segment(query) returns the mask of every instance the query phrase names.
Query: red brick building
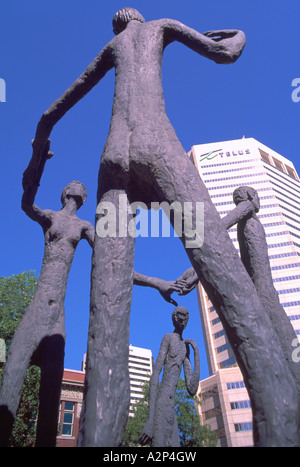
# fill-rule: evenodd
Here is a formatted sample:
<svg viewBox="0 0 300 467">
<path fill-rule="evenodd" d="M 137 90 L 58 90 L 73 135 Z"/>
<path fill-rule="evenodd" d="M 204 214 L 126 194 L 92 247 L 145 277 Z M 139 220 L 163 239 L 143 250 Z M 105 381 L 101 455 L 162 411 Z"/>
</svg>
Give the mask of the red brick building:
<svg viewBox="0 0 300 467">
<path fill-rule="evenodd" d="M 57 443 L 57 447 L 76 447 L 79 428 L 80 415 L 82 407 L 85 373 L 85 363 L 86 355 L 84 355 L 82 366 L 83 371 L 65 369 L 63 375 L 59 415 Z M 130 345 L 129 348 L 129 362 L 128 360 L 130 383 L 131 403 L 129 415 L 132 415 L 132 405 L 138 401 L 143 396 L 142 387 L 145 382 L 149 380 L 153 370 L 153 359 L 151 350 L 141 348 Z"/>
<path fill-rule="evenodd" d="M 80 415 L 82 406 L 85 372 L 83 371 L 71 370 L 65 369 L 63 376 L 60 407 L 59 414 L 59 434 L 57 438 L 57 447 L 76 447 L 79 428 Z"/>
</svg>

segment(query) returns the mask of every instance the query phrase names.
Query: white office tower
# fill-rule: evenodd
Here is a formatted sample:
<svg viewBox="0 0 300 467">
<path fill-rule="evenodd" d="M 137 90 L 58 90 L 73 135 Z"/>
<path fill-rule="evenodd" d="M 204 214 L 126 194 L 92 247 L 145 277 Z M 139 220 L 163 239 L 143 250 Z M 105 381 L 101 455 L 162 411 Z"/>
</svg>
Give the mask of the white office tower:
<svg viewBox="0 0 300 467">
<path fill-rule="evenodd" d="M 279 295 L 279 299 L 293 326 L 296 334 L 300 334 L 300 211 L 299 203 L 300 189 L 299 178 L 291 161 L 290 161 L 251 137 L 242 139 L 194 146 L 189 154 L 200 174 L 221 217 L 223 217 L 235 207 L 232 196 L 234 190 L 243 184 L 255 188 L 259 195 L 261 206 L 258 216 L 265 230 L 274 285 Z M 210 377 L 200 382 L 202 398 L 201 414 L 205 423 L 218 432 L 219 438 L 219 446 L 253 446 L 252 427 L 252 415 L 249 398 L 243 379 L 221 323 L 215 310 L 202 287 L 198 286 L 198 297 L 209 365 Z M 236 226 L 229 230 L 229 235 L 238 250 Z"/>
<path fill-rule="evenodd" d="M 153 371 L 153 359 L 151 350 L 141 348 L 130 345 L 129 348 L 129 366 L 130 388 L 130 408 L 129 415 L 132 416 L 132 407 L 137 401 L 143 397 L 143 386 L 145 382 L 149 381 Z"/>
</svg>

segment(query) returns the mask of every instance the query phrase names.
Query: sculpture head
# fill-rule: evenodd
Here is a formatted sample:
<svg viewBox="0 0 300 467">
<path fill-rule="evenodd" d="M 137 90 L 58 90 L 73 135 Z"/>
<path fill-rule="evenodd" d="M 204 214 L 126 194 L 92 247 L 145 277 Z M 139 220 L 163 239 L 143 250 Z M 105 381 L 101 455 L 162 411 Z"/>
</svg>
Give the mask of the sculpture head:
<svg viewBox="0 0 300 467">
<path fill-rule="evenodd" d="M 248 186 L 242 186 L 238 188 L 233 192 L 233 201 L 237 206 L 240 202 L 249 200 L 252 201 L 255 207 L 255 212 L 258 212 L 260 208 L 260 202 L 257 191 L 253 188 Z"/>
<path fill-rule="evenodd" d="M 63 206 L 65 206 L 68 198 L 74 198 L 77 204 L 77 209 L 78 209 L 85 203 L 87 195 L 87 192 L 85 187 L 81 182 L 77 181 L 73 181 L 70 183 L 63 189 L 61 197 L 61 201 Z"/>
<path fill-rule="evenodd" d="M 172 321 L 175 329 L 181 331 L 183 331 L 187 325 L 189 318 L 189 314 L 188 310 L 184 307 L 180 306 L 177 306 L 172 313 Z"/>
<path fill-rule="evenodd" d="M 120 10 L 114 15 L 112 25 L 113 23 L 113 31 L 115 35 L 117 35 L 123 31 L 124 30 L 125 30 L 129 22 L 133 20 L 139 21 L 144 24 L 145 20 L 141 14 L 135 9 L 130 7 L 126 7 Z"/>
</svg>

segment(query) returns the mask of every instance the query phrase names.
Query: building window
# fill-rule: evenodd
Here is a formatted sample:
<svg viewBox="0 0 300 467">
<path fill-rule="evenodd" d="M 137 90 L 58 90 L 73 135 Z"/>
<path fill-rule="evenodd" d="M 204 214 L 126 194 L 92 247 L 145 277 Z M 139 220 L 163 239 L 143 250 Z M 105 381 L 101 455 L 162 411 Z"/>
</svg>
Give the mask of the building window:
<svg viewBox="0 0 300 467">
<path fill-rule="evenodd" d="M 298 180 L 295 172 L 292 168 L 286 165 L 285 166 L 286 170 L 289 176 L 290 176 L 296 180 Z"/>
<path fill-rule="evenodd" d="M 62 436 L 72 436 L 73 434 L 74 420 L 75 407 L 75 403 L 73 402 L 65 402 L 64 407 L 63 417 L 62 428 Z"/>
<path fill-rule="evenodd" d="M 231 409 L 232 410 L 236 410 L 240 409 L 251 408 L 251 405 L 250 400 L 245 400 L 247 401 L 240 401 L 232 402 L 230 403 Z"/>
<path fill-rule="evenodd" d="M 204 183 L 208 183 L 217 182 L 228 180 L 244 178 L 247 178 L 259 176 L 263 176 L 266 174 L 263 172 L 259 172 L 261 173 L 256 173 L 244 175 L 236 175 L 231 177 L 227 177 L 214 179 L 203 179 Z M 210 186 L 209 189 L 211 189 Z"/>
<path fill-rule="evenodd" d="M 208 410 L 202 414 L 204 422 L 212 418 L 214 418 L 221 414 L 222 413 L 221 410 L 220 406 L 219 406 Z"/>
<path fill-rule="evenodd" d="M 274 157 L 273 156 L 273 161 L 276 168 L 281 171 L 284 172 L 284 168 L 282 163 L 280 162 L 282 161 L 280 161 Z"/>
<path fill-rule="evenodd" d="M 212 325 L 218 324 L 220 321 L 221 323 L 220 318 L 215 318 L 215 319 L 211 321 Z"/>
<path fill-rule="evenodd" d="M 292 316 L 288 316 L 289 320 L 293 321 L 294 320 L 299 320 L 300 319 L 300 315 L 290 315 Z"/>
<path fill-rule="evenodd" d="M 276 278 L 273 279 L 273 282 L 279 282 L 293 280 L 300 279 L 300 275 L 295 275 L 293 276 L 288 276 Z"/>
<path fill-rule="evenodd" d="M 220 330 L 222 331 L 219 331 L 214 334 L 213 335 L 214 339 L 216 339 L 225 335 L 225 331 L 224 330 Z"/>
<path fill-rule="evenodd" d="M 238 423 L 234 424 L 235 430 L 236 432 L 247 431 L 252 431 L 253 427 L 253 426 L 252 422 L 247 422 L 243 423 Z"/>
<path fill-rule="evenodd" d="M 235 357 L 230 357 L 230 358 L 219 363 L 218 366 L 220 369 L 224 368 L 228 368 L 233 366 L 237 366 L 237 365 Z"/>
<path fill-rule="evenodd" d="M 217 395 L 218 393 L 218 389 L 217 385 L 215 385 L 208 388 L 203 392 L 201 394 L 202 401 L 204 401 L 208 399 Z"/>
<path fill-rule="evenodd" d="M 284 269 L 295 268 L 300 267 L 300 263 L 293 263 L 295 264 L 290 264 L 278 266 L 275 266 L 271 267 L 271 270 L 279 270 Z"/>
<path fill-rule="evenodd" d="M 291 302 L 281 303 L 281 305 L 283 308 L 287 307 L 291 307 L 300 305 L 300 301 L 295 301 Z"/>
<path fill-rule="evenodd" d="M 269 164 L 271 163 L 269 154 L 262 150 L 263 149 L 258 148 L 261 156 L 261 159 L 265 162 L 269 163 Z"/>
<path fill-rule="evenodd" d="M 228 390 L 235 389 L 245 388 L 245 386 L 244 381 L 239 381 L 237 382 L 228 382 L 227 384 L 227 388 Z"/>
<path fill-rule="evenodd" d="M 291 184 L 292 183 L 297 186 L 298 189 L 299 187 L 297 183 L 297 185 L 292 182 L 288 183 L 290 184 L 284 182 L 282 178 L 280 179 L 279 179 L 276 177 L 275 177 L 269 173 L 268 176 L 273 179 L 272 181 L 271 179 L 270 181 L 272 185 L 276 186 L 282 190 L 283 189 L 288 193 L 297 197 L 298 195 L 299 197 L 299 190 L 293 187 Z M 276 180 L 276 181 L 281 183 L 282 185 L 278 185 L 278 183 L 275 183 L 273 180 Z M 297 193 L 292 193 L 294 192 L 290 191 L 291 189 L 297 191 Z M 283 185 L 284 185 L 288 187 L 289 189 L 289 190 L 282 186 Z M 282 192 L 281 194 L 283 194 Z"/>
<path fill-rule="evenodd" d="M 230 344 L 228 343 L 227 343 L 223 344 L 223 345 L 216 348 L 217 353 L 220 353 L 231 348 Z"/>
</svg>

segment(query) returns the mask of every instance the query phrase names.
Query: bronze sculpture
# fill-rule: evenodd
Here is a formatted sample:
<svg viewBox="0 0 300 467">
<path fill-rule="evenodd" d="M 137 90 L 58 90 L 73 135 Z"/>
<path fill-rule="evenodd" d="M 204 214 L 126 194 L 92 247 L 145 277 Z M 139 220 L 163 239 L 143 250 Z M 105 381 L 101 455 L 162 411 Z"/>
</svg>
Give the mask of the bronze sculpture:
<svg viewBox="0 0 300 467">
<path fill-rule="evenodd" d="M 83 97 L 99 82 L 110 69 L 115 68 L 115 92 L 110 129 L 101 159 L 98 181 L 97 205 L 109 201 L 117 206 L 119 195 L 125 195 L 129 203 L 139 201 L 148 205 L 152 202 L 192 203 L 194 211 L 198 202 L 204 203 L 205 221 L 205 240 L 202 247 L 185 248 L 198 277 L 219 313 L 245 379 L 252 403 L 257 445 L 298 445 L 299 401 L 295 402 L 296 387 L 290 372 L 284 365 L 279 341 L 262 309 L 256 290 L 236 252 L 221 220 L 196 169 L 188 159 L 166 114 L 162 88 L 161 66 L 164 49 L 174 41 L 179 41 L 199 54 L 220 64 L 235 63 L 245 47 L 245 35 L 239 30 L 214 31 L 202 34 L 175 20 L 167 19 L 146 22 L 139 12 L 129 7 L 118 11 L 113 20 L 115 36 L 104 48 L 70 88 L 42 115 L 37 128 L 32 159 L 23 178 L 24 187 L 34 179 L 43 161 L 43 150 L 54 125 Z M 92 264 L 90 318 L 84 407 L 82 411 L 79 446 L 116 446 L 121 444 L 129 407 L 129 379 L 127 367 L 131 295 L 133 283 L 134 238 L 119 235 L 120 225 L 115 237 L 95 238 Z M 276 359 L 276 374 L 270 370 L 270 359 Z M 185 231 L 181 241 L 185 247 L 189 236 Z M 272 401 L 268 395 L 268 387 L 276 396 Z M 271 349 L 267 342 L 275 343 Z M 100 217 L 96 214 L 96 224 Z"/>
</svg>

